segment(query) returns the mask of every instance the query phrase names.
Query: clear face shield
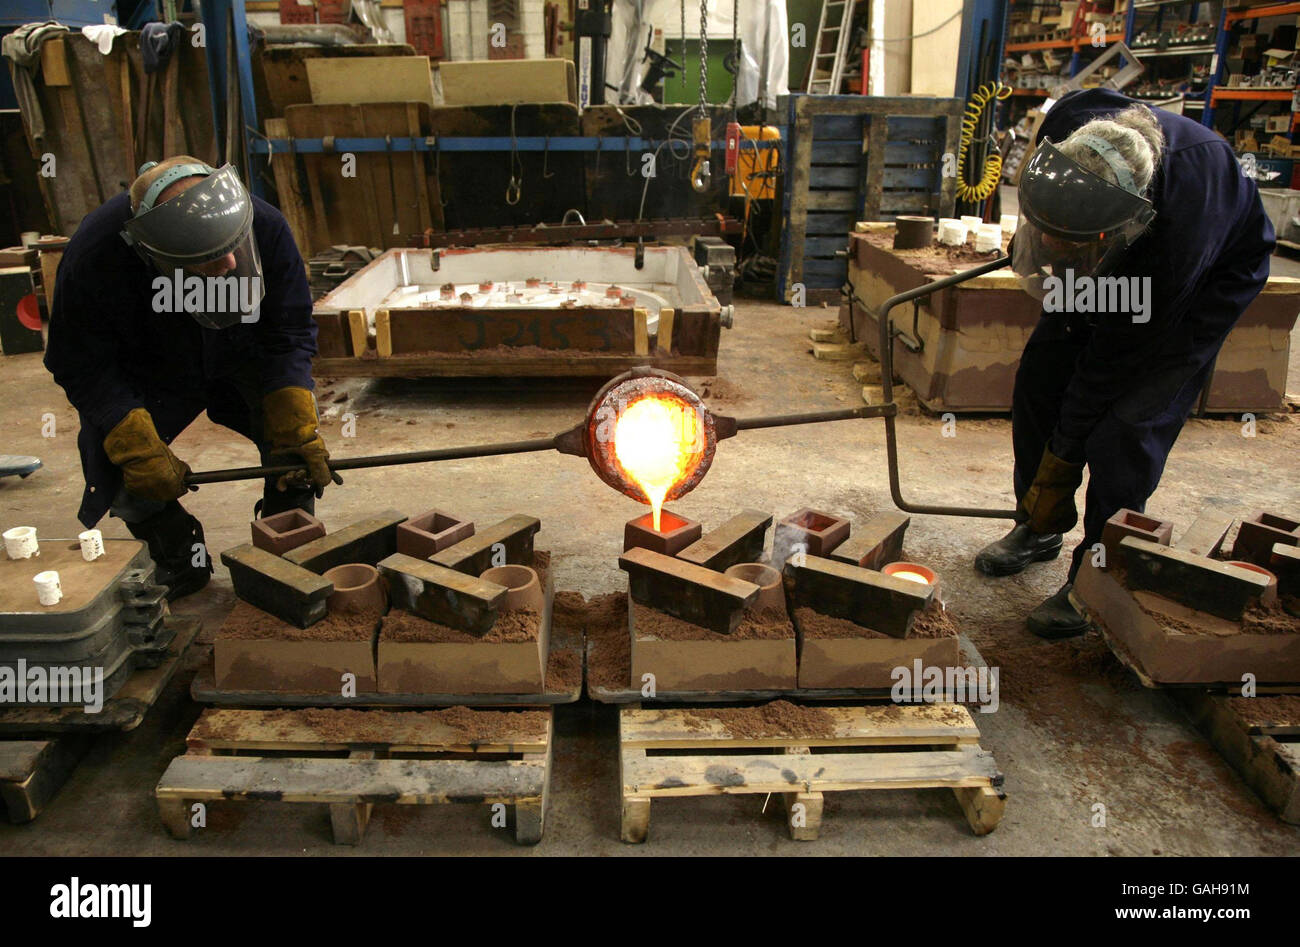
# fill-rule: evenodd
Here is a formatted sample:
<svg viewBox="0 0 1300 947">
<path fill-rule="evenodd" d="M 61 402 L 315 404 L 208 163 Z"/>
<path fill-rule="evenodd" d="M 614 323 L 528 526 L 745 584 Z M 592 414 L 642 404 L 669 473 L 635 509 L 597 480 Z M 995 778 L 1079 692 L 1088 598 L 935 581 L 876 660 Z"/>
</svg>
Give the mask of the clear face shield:
<svg viewBox="0 0 1300 947">
<path fill-rule="evenodd" d="M 1019 188 L 1021 213 L 1011 248 L 1012 268 L 1026 292 L 1040 300 L 1047 296 L 1049 279 L 1067 280 L 1103 276 L 1115 267 L 1124 251 L 1141 236 L 1155 215 L 1149 200 L 1103 179 L 1062 154 L 1048 140 L 1043 142 L 1028 161 Z"/>
<path fill-rule="evenodd" d="M 126 223 L 124 237 L 160 274 L 154 285 L 154 304 L 172 312 L 186 312 L 204 327 L 216 329 L 257 321 L 265 292 L 260 255 L 252 228 L 253 203 L 233 167 L 228 164 L 164 203 L 150 207 Z"/>
</svg>

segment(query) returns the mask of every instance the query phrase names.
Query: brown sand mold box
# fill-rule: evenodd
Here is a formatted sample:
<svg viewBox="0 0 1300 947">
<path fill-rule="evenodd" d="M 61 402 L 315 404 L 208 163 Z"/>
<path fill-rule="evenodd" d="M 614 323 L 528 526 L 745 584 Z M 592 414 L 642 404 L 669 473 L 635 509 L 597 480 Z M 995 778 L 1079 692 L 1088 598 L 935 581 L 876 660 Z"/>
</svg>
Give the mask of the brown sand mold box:
<svg viewBox="0 0 1300 947">
<path fill-rule="evenodd" d="M 924 667 L 958 667 L 962 661 L 956 626 L 949 614 L 934 602 L 918 614 L 906 638 L 900 639 L 869 629 L 848 620 L 820 614 L 807 607 L 795 609 L 794 618 L 799 634 L 799 687 L 813 689 L 844 688 L 860 689 L 889 688 L 895 684 L 894 669 L 900 667 L 912 668 L 918 659 Z"/>
<path fill-rule="evenodd" d="M 519 565 L 506 565 L 487 569 L 480 574 L 479 578 L 485 581 L 506 587 L 507 592 L 500 608 L 501 613 L 530 609 L 540 615 L 545 609 L 545 594 L 541 586 L 537 572 L 530 567 Z"/>
<path fill-rule="evenodd" d="M 398 552 L 417 558 L 426 559 L 443 550 L 474 535 L 474 523 L 439 509 L 431 509 L 398 525 L 396 535 Z"/>
<path fill-rule="evenodd" d="M 281 555 L 306 543 L 326 535 L 326 528 L 322 521 L 302 510 L 295 509 L 252 520 L 250 524 L 251 541 L 254 546 L 276 555 Z"/>
<path fill-rule="evenodd" d="M 750 607 L 753 612 L 768 609 L 778 610 L 784 616 L 787 607 L 781 573 L 770 565 L 759 563 L 737 563 L 727 568 L 724 574 L 759 586 L 760 590 L 758 596 Z"/>
<path fill-rule="evenodd" d="M 334 584 L 334 591 L 327 599 L 327 607 L 332 612 L 383 612 L 388 604 L 385 588 L 375 567 L 364 563 L 353 563 L 334 567 L 323 573 L 323 578 Z"/>
</svg>

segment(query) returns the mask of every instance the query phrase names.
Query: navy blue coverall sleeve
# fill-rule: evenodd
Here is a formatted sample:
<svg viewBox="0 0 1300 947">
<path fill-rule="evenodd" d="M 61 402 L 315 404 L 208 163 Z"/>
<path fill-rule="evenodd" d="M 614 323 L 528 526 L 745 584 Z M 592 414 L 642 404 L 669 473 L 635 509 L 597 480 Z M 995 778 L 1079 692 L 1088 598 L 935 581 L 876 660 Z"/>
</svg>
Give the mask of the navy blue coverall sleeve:
<svg viewBox="0 0 1300 947">
<path fill-rule="evenodd" d="M 285 387 L 294 386 L 312 389 L 311 361 L 317 350 L 317 326 L 312 314 L 312 301 L 304 263 L 286 222 L 277 213 L 274 226 L 263 238 L 267 244 L 261 247 L 264 262 L 274 261 L 274 279 L 269 281 L 256 332 L 259 352 L 258 359 L 263 394 Z"/>
<path fill-rule="evenodd" d="M 76 261 L 65 258 L 58 270 L 48 330 L 47 348 L 44 362 L 56 381 L 64 390 L 71 404 L 101 432 L 111 431 L 131 410 L 144 405 L 143 397 L 122 370 L 124 358 L 111 322 L 104 318 L 105 300 L 96 294 L 96 288 L 102 286 L 104 273 L 84 273 Z"/>
</svg>

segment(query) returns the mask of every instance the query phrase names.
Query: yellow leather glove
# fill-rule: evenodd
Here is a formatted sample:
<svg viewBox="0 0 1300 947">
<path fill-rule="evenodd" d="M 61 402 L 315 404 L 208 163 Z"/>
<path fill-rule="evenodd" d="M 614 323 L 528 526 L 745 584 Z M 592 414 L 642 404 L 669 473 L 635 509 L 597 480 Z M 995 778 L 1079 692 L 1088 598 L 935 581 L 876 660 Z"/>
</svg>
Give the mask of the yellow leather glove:
<svg viewBox="0 0 1300 947">
<path fill-rule="evenodd" d="M 183 496 L 187 489 L 184 479 L 191 471 L 189 466 L 177 458 L 158 435 L 152 417 L 146 409 L 141 407 L 132 410 L 104 437 L 103 446 L 111 462 L 122 470 L 125 488 L 131 495 L 159 502 L 167 502 Z"/>
<path fill-rule="evenodd" d="M 1065 461 L 1053 454 L 1049 446 L 1045 449 L 1034 481 L 1018 505 L 1017 511 L 1033 532 L 1038 534 L 1065 533 L 1074 527 L 1078 519 L 1074 496 L 1082 481 L 1084 464 Z"/>
<path fill-rule="evenodd" d="M 318 429 L 318 419 L 314 398 L 309 390 L 299 387 L 285 387 L 269 393 L 263 398 L 264 434 L 273 464 L 303 462 L 307 469 L 306 476 L 300 473 L 282 475 L 277 484 L 278 489 L 285 490 L 290 486 L 305 486 L 309 481 L 319 499 L 325 488 L 331 481 L 342 485 L 342 479 L 328 467 L 329 455 Z"/>
</svg>

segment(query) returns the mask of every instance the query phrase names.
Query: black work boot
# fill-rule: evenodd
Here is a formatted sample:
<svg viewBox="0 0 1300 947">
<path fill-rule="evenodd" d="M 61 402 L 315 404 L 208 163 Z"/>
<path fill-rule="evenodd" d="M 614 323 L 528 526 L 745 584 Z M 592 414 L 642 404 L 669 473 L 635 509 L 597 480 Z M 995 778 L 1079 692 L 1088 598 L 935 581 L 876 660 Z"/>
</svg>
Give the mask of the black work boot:
<svg viewBox="0 0 1300 947">
<path fill-rule="evenodd" d="M 1033 562 L 1051 560 L 1058 556 L 1062 547 L 1062 537 L 1060 533 L 1034 534 L 1027 524 L 1018 524 L 1003 538 L 987 546 L 978 553 L 975 560 L 975 568 L 986 575 L 999 577 L 1017 574 Z"/>
<path fill-rule="evenodd" d="M 156 567 L 155 582 L 168 588 L 166 599 L 172 601 L 201 590 L 206 586 L 213 571 L 213 564 L 206 548 L 201 524 L 175 500 L 167 504 L 162 511 L 142 521 L 126 524 L 132 535 L 146 543 Z M 196 544 L 201 547 L 201 557 L 195 548 Z"/>
<path fill-rule="evenodd" d="M 1040 637 L 1051 640 L 1074 637 L 1084 634 L 1091 626 L 1091 622 L 1075 607 L 1070 597 L 1073 583 L 1067 583 L 1031 612 L 1027 618 L 1027 625 L 1032 632 Z"/>
</svg>

